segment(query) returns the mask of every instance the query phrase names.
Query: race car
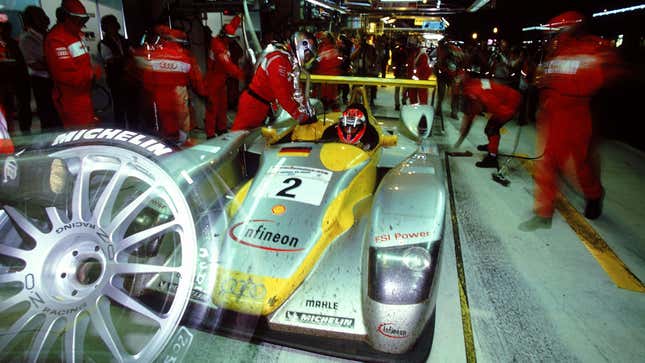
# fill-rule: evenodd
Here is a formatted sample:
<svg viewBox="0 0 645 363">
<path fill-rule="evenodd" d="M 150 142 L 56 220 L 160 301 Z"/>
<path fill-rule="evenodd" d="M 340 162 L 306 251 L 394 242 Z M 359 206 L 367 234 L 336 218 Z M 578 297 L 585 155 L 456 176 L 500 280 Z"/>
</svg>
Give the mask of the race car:
<svg viewBox="0 0 645 363">
<path fill-rule="evenodd" d="M 188 342 L 187 327 L 244 339 L 250 338 L 336 356 L 373 361 L 425 361 L 431 348 L 446 203 L 442 163 L 436 146 L 427 138 L 433 124 L 431 106 L 406 106 L 404 124 L 386 129 L 373 117 L 362 88 L 356 88 L 353 102 L 364 106 L 367 122 L 361 145 L 337 139 L 341 113 L 322 114 L 314 124 L 298 125 L 292 120 L 253 132 L 233 132 L 188 149 L 178 150 L 151 136 L 125 130 L 97 128 L 55 134 L 45 145 L 4 160 L 13 172 L 2 176 L 9 183 L 0 193 L 0 360 L 177 361 Z"/>
</svg>

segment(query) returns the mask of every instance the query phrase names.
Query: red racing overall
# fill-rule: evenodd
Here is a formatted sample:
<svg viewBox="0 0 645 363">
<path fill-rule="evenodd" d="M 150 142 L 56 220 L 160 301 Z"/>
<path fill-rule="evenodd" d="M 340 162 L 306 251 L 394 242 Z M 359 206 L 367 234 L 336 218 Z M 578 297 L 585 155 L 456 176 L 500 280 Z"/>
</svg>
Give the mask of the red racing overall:
<svg viewBox="0 0 645 363">
<path fill-rule="evenodd" d="M 67 22 L 64 22 L 55 26 L 48 34 L 44 42 L 45 56 L 54 84 L 53 93 L 53 100 L 65 128 L 73 128 L 86 127 L 96 123 L 91 97 L 92 82 L 95 76 L 95 71 L 92 66 L 88 49 L 82 40 L 79 31 Z"/>
<path fill-rule="evenodd" d="M 587 201 L 601 198 L 603 192 L 599 176 L 593 172 L 589 152 L 592 135 L 592 122 L 590 106 L 591 97 L 610 77 L 605 65 L 614 62 L 613 55 L 603 44 L 602 39 L 588 35 L 574 37 L 567 33 L 562 33 L 554 39 L 556 47 L 552 55 L 543 66 L 542 73 L 537 85 L 540 89 L 540 110 L 538 116 L 538 144 L 544 147 L 544 156 L 537 165 L 534 175 L 536 185 L 535 196 L 535 213 L 541 217 L 552 217 L 554 210 L 554 202 L 557 191 L 557 175 L 561 172 L 565 172 L 565 164 L 571 162 L 580 187 Z"/>
<path fill-rule="evenodd" d="M 432 72 L 429 62 L 429 58 L 425 48 L 420 48 L 417 54 L 413 60 L 414 67 L 411 71 L 410 78 L 421 80 L 428 80 Z M 408 91 L 408 96 L 411 104 L 421 103 L 422 104 L 428 104 L 428 88 L 410 88 Z"/>
<path fill-rule="evenodd" d="M 178 139 L 180 130 L 188 133 L 191 127 L 190 116 L 188 87 L 189 83 L 198 94 L 205 95 L 205 91 L 200 69 L 192 55 L 178 43 L 170 41 L 165 41 L 155 47 L 148 53 L 135 53 L 135 60 L 147 96 L 152 103 L 159 125 L 160 136 L 171 139 Z"/>
<path fill-rule="evenodd" d="M 242 70 L 231 59 L 229 48 L 229 40 L 220 35 L 212 39 L 211 44 L 211 48 L 209 53 L 208 68 L 206 78 L 208 101 L 205 118 L 205 130 L 207 137 L 215 136 L 215 132 L 224 132 L 227 128 L 227 119 L 226 112 L 228 107 L 226 83 L 227 77 L 234 77 L 240 80 L 244 78 Z"/>
<path fill-rule="evenodd" d="M 319 48 L 319 55 L 318 62 L 313 73 L 315 74 L 336 76 L 341 74 L 341 61 L 340 54 L 335 44 L 325 37 L 322 42 Z M 325 83 L 320 85 L 320 97 L 323 103 L 327 107 L 337 107 L 336 103 L 338 95 L 338 85 Z"/>
<path fill-rule="evenodd" d="M 516 113 L 520 104 L 521 96 L 518 91 L 510 87 L 488 79 L 469 79 L 464 83 L 463 94 L 467 98 L 482 105 L 485 111 L 492 114 L 485 128 L 485 132 L 488 138 L 488 152 L 491 154 L 497 154 L 500 140 L 500 130 Z M 475 117 L 477 114 L 471 114 L 474 110 L 469 110 L 467 117 Z"/>
<path fill-rule="evenodd" d="M 270 44 L 271 49 L 264 58 L 260 59 L 260 63 L 249 86 L 241 95 L 238 107 L 238 111 L 231 130 L 250 129 L 261 126 L 267 116 L 270 106 L 275 111 L 273 105 L 276 100 L 296 121 L 301 122 L 307 118 L 306 113 L 300 110 L 302 106 L 292 98 L 295 90 L 290 77 L 292 70 L 291 54 L 286 51 Z"/>
</svg>

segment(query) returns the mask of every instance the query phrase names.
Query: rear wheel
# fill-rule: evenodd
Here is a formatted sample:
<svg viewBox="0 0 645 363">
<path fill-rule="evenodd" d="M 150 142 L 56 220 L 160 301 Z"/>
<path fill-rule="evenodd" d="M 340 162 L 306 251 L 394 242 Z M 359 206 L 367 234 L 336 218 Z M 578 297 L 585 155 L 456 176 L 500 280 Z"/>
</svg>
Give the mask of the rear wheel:
<svg viewBox="0 0 645 363">
<path fill-rule="evenodd" d="M 73 177 L 66 207 L 36 207 L 30 204 L 7 206 L 0 210 L 0 360 L 57 361 L 152 361 L 168 342 L 179 324 L 187 305 L 193 284 L 197 254 L 197 237 L 191 210 L 182 191 L 170 175 L 150 157 L 121 146 L 109 145 L 81 145 L 54 152 L 51 156 L 63 159 Z M 149 282 L 161 276 L 173 284 L 173 293 L 164 295 L 161 301 L 148 301 L 143 291 Z"/>
</svg>

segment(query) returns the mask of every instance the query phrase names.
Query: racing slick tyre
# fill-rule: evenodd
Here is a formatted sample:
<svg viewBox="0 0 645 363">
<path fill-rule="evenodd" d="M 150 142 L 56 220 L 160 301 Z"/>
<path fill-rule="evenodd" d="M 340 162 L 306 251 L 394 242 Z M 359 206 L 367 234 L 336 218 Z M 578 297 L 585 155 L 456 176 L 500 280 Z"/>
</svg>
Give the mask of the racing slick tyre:
<svg viewBox="0 0 645 363">
<path fill-rule="evenodd" d="M 187 166 L 187 159 L 160 141 L 134 132 L 108 129 L 71 131 L 56 136 L 46 149 L 28 151 L 19 157 L 24 158 L 31 152 L 64 161 L 69 173 L 64 204 L 36 205 L 30 201 L 0 205 L 0 361 L 131 361 L 150 362 L 156 358 L 172 338 L 186 310 L 194 285 L 198 255 L 198 239 L 213 238 L 208 218 L 198 218 L 206 209 L 201 196 L 203 188 L 186 187 L 186 178 L 193 182 L 201 179 L 197 174 L 179 176 L 170 164 Z M 150 299 L 149 287 L 161 278 L 173 288 Z M 113 132 L 102 139 L 101 132 Z"/>
</svg>

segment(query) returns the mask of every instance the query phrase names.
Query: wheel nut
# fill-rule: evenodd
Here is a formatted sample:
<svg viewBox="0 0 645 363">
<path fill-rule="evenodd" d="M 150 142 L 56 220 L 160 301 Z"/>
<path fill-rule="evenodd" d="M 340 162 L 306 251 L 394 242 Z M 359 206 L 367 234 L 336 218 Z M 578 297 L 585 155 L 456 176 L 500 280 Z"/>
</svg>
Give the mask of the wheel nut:
<svg viewBox="0 0 645 363">
<path fill-rule="evenodd" d="M 60 277 L 62 278 L 66 278 L 67 274 L 64 272 L 63 272 Z"/>
<path fill-rule="evenodd" d="M 76 291 L 78 290 L 73 290 L 72 292 L 72 296 L 76 296 L 78 292 Z"/>
<path fill-rule="evenodd" d="M 73 251 L 72 255 L 75 257 L 78 255 L 78 251 Z"/>
</svg>

